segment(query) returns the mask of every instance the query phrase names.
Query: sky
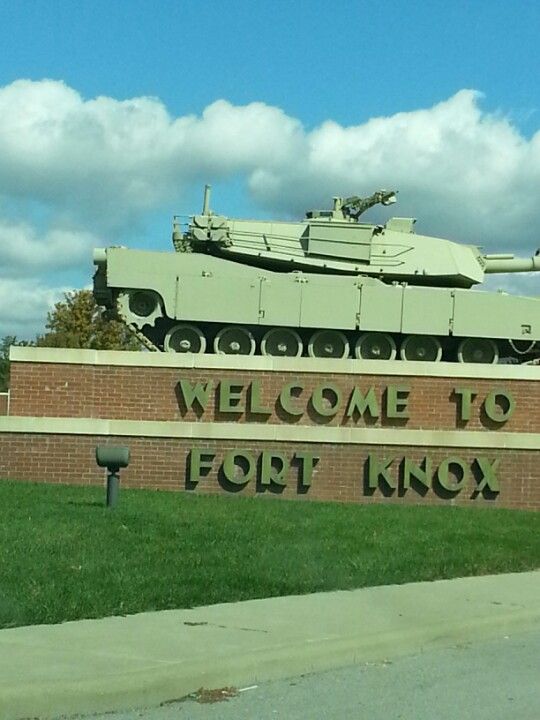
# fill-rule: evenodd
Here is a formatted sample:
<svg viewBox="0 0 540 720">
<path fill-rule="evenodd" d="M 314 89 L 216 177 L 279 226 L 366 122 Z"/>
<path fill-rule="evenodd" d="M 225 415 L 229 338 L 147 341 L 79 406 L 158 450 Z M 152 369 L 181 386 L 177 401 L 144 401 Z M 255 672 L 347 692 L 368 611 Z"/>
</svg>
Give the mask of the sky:
<svg viewBox="0 0 540 720">
<path fill-rule="evenodd" d="M 540 193 L 540 3 L 515 0 L 373 2 L 263 1 L 101 0 L 0 0 L 0 337 L 11 333 L 28 340 L 43 331 L 47 312 L 66 290 L 90 286 L 92 274 L 92 247 L 116 245 L 170 251 L 171 215 L 199 213 L 204 183 L 213 184 L 212 209 L 230 217 L 301 218 L 307 209 L 328 206 L 335 195 L 366 195 L 382 187 L 400 190 L 393 214 L 417 217 L 417 231 L 483 246 L 488 252 L 513 252 L 531 256 L 540 245 L 539 217 Z M 539 275 L 500 277 L 490 281 L 515 292 L 538 294 Z M 370 218 L 381 223 L 389 214 L 377 209 Z"/>
</svg>

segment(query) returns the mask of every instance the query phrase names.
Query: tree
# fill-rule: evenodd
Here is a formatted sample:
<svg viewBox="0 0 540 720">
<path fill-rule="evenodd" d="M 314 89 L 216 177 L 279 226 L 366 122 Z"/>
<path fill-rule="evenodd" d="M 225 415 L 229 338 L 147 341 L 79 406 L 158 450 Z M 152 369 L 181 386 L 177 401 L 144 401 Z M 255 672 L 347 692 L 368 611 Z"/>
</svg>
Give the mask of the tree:
<svg viewBox="0 0 540 720">
<path fill-rule="evenodd" d="M 0 392 L 6 392 L 9 386 L 9 347 L 15 342 L 16 338 L 13 336 L 4 336 L 0 342 Z"/>
<path fill-rule="evenodd" d="M 0 340 L 0 392 L 5 392 L 9 389 L 10 369 L 9 352 L 10 346 L 14 345 L 25 346 L 31 345 L 34 343 L 27 341 L 18 341 L 15 336 L 7 335 Z"/>
<path fill-rule="evenodd" d="M 143 347 L 123 323 L 111 316 L 110 312 L 103 309 L 96 304 L 91 290 L 84 289 L 65 293 L 64 299 L 56 303 L 53 310 L 48 313 L 46 326 L 47 332 L 36 340 L 37 346 L 46 347 L 82 348 L 116 350 L 139 350 Z"/>
</svg>

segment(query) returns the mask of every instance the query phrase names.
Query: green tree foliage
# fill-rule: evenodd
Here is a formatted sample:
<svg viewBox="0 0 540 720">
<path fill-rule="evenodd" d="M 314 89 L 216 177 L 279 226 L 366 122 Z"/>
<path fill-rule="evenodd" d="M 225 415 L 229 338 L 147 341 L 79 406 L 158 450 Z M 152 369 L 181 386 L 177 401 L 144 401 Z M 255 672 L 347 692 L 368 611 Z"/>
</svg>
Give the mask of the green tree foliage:
<svg viewBox="0 0 540 720">
<path fill-rule="evenodd" d="M 15 341 L 15 337 L 11 336 L 4 336 L 0 342 L 0 392 L 5 392 L 9 386 L 9 348 Z"/>
<path fill-rule="evenodd" d="M 7 335 L 0 339 L 0 392 L 5 392 L 9 387 L 10 366 L 9 357 L 9 348 L 13 345 L 25 346 L 34 345 L 45 347 L 83 348 L 98 349 L 125 350 L 142 350 L 142 346 L 121 322 L 113 318 L 105 311 L 97 306 L 90 290 L 80 290 L 65 293 L 64 299 L 56 304 L 53 310 L 48 313 L 46 326 L 47 332 L 37 337 L 35 341 L 18 340 L 15 336 Z"/>
<path fill-rule="evenodd" d="M 93 349 L 116 350 L 141 350 L 142 346 L 123 323 L 113 318 L 109 312 L 105 311 L 96 304 L 91 290 L 84 289 L 65 293 L 64 298 L 56 304 L 53 310 L 48 313 L 46 326 L 47 332 L 37 338 L 36 345 L 44 347 L 84 348 Z"/>
<path fill-rule="evenodd" d="M 14 345 L 25 346 L 31 345 L 34 343 L 27 341 L 18 341 L 15 336 L 8 335 L 0 339 L 0 392 L 6 392 L 9 387 L 10 368 L 9 355 L 10 346 Z"/>
</svg>

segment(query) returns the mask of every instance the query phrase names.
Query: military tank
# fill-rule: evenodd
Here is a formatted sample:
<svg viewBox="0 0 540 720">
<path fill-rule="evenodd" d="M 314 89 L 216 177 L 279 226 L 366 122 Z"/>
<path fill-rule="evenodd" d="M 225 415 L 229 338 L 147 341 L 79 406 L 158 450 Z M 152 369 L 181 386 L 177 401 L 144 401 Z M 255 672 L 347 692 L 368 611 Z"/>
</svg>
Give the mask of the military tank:
<svg viewBox="0 0 540 720">
<path fill-rule="evenodd" d="M 376 204 L 389 205 L 396 201 L 396 192 L 382 190 L 369 197 L 334 198 L 331 210 L 308 212 L 301 222 L 286 222 L 231 219 L 210 210 L 210 188 L 206 185 L 202 211 L 183 224 L 178 216 L 173 221 L 173 252 L 154 252 L 115 247 L 94 250 L 94 295 L 97 303 L 113 311 L 151 351 L 326 358 L 350 358 L 415 361 L 453 361 L 468 363 L 529 362 L 540 356 L 540 299 L 472 289 L 492 273 L 520 273 L 540 270 L 540 254 L 524 260 L 511 254 L 484 254 L 479 247 L 415 233 L 415 219 L 394 217 L 383 224 L 363 223 L 361 215 Z"/>
</svg>

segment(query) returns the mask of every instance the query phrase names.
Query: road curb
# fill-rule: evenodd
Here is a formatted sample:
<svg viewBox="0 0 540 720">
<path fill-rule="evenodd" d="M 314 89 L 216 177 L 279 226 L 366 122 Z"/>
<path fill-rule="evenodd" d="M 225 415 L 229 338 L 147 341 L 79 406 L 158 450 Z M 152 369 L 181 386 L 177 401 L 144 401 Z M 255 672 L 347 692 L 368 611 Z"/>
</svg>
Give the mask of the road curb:
<svg viewBox="0 0 540 720">
<path fill-rule="evenodd" d="M 183 697 L 201 687 L 241 686 L 359 663 L 381 661 L 435 647 L 446 647 L 474 640 L 510 635 L 540 626 L 540 609 L 537 598 L 540 587 L 540 572 L 444 581 L 256 601 L 103 620 L 0 631 L 0 653 L 16 649 L 18 636 L 29 642 L 34 634 L 37 657 L 45 639 L 53 637 L 52 651 L 63 652 L 58 672 L 47 675 L 47 668 L 31 667 L 27 678 L 1 684 L 0 716 L 5 720 L 101 712 L 155 704 Z M 159 641 L 144 654 L 148 639 L 134 637 L 138 628 L 150 636 L 162 625 L 162 642 L 175 627 L 183 638 L 167 656 L 158 654 Z M 78 658 L 81 668 L 68 669 L 66 650 L 53 644 L 78 634 L 82 641 Z M 84 644 L 84 639 L 106 634 L 110 629 L 111 647 Z M 303 612 L 310 615 L 304 628 L 298 626 Z M 127 661 L 135 663 L 128 671 L 121 665 Z"/>
</svg>

